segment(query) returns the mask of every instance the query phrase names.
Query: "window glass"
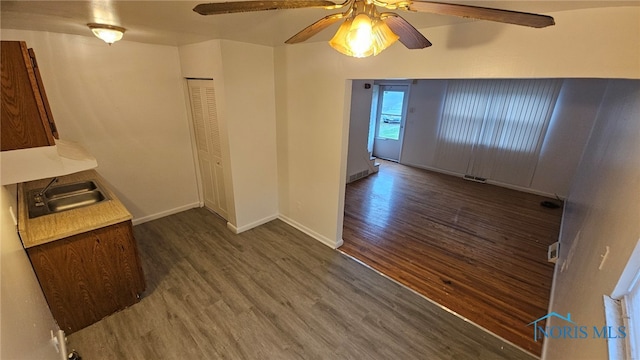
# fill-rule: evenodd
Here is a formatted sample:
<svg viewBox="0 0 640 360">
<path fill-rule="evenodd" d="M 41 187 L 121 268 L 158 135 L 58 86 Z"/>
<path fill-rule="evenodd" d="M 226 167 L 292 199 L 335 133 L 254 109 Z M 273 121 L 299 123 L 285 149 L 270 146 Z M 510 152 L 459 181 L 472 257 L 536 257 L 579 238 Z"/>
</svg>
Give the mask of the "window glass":
<svg viewBox="0 0 640 360">
<path fill-rule="evenodd" d="M 398 91 L 386 90 L 382 92 L 382 99 L 380 117 L 378 132 L 378 137 L 388 139 L 395 140 L 399 139 L 403 105 L 405 92 L 403 91 Z"/>
</svg>

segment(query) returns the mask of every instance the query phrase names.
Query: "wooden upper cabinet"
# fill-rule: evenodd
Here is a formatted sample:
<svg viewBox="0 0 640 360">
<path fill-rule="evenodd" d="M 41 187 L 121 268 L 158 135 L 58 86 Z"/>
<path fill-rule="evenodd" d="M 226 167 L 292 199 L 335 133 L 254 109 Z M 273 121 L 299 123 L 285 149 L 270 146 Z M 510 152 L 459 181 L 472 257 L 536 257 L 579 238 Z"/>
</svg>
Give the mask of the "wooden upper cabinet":
<svg viewBox="0 0 640 360">
<path fill-rule="evenodd" d="M 1 84 L 0 145 L 2 151 L 44 146 L 55 145 L 54 138 L 59 138 L 48 102 L 33 50 L 27 48 L 26 42 L 14 41 L 2 41 L 0 45 Z"/>
</svg>

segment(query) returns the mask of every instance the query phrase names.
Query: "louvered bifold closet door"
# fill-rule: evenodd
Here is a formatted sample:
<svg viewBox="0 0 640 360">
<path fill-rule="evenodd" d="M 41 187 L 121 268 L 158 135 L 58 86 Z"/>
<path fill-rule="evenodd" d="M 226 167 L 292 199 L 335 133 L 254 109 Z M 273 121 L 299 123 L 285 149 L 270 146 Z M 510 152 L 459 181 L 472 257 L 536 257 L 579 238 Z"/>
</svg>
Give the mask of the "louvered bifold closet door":
<svg viewBox="0 0 640 360">
<path fill-rule="evenodd" d="M 452 80 L 447 90 L 438 139 L 438 166 L 443 169 L 513 185 L 526 187 L 530 186 L 535 170 L 540 152 L 563 80 L 553 79 L 510 79 L 508 80 Z"/>
<path fill-rule="evenodd" d="M 213 80 L 187 80 L 188 84 L 192 117 L 202 189 L 205 207 L 215 212 L 226 220 L 228 215 L 226 194 L 224 182 L 224 169 L 222 163 L 221 135 L 217 112 Z"/>
</svg>

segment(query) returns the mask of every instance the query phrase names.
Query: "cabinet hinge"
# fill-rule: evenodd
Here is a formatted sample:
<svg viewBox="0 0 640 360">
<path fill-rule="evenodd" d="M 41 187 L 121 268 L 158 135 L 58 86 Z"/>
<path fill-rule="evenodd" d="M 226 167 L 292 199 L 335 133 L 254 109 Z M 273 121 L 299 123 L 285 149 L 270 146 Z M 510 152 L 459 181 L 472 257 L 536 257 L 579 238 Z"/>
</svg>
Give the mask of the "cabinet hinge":
<svg viewBox="0 0 640 360">
<path fill-rule="evenodd" d="M 34 69 L 38 67 L 36 57 L 35 59 L 35 54 L 33 50 L 34 49 L 30 49 L 32 48 L 28 49 L 29 58 L 30 58 L 32 66 Z"/>
</svg>

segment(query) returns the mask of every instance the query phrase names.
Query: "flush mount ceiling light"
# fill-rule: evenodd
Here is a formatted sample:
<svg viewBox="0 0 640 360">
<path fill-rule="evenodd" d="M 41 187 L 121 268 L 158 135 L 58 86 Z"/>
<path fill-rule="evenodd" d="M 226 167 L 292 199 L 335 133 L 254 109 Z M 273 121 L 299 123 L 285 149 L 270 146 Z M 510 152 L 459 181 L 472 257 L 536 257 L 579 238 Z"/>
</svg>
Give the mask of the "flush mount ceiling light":
<svg viewBox="0 0 640 360">
<path fill-rule="evenodd" d="M 365 57 L 377 54 L 398 40 L 409 49 L 422 49 L 432 45 L 424 36 L 407 21 L 394 12 L 377 12 L 376 7 L 393 10 L 440 14 L 540 28 L 556 24 L 551 16 L 523 12 L 425 0 L 345 0 L 341 3 L 325 0 L 297 0 L 255 1 L 249 0 L 227 2 L 201 3 L 192 10 L 202 15 L 219 15 L 235 13 L 271 10 L 305 8 L 321 8 L 332 10 L 345 8 L 346 12 L 331 14 L 306 27 L 284 43 L 291 44 L 302 43 L 343 18 L 344 22 L 340 27 L 330 43 L 333 48 L 346 55 L 357 57 Z"/>
<path fill-rule="evenodd" d="M 86 24 L 92 31 L 94 35 L 104 41 L 110 45 L 122 39 L 124 33 L 126 29 L 122 27 L 112 25 L 93 23 Z"/>
</svg>

